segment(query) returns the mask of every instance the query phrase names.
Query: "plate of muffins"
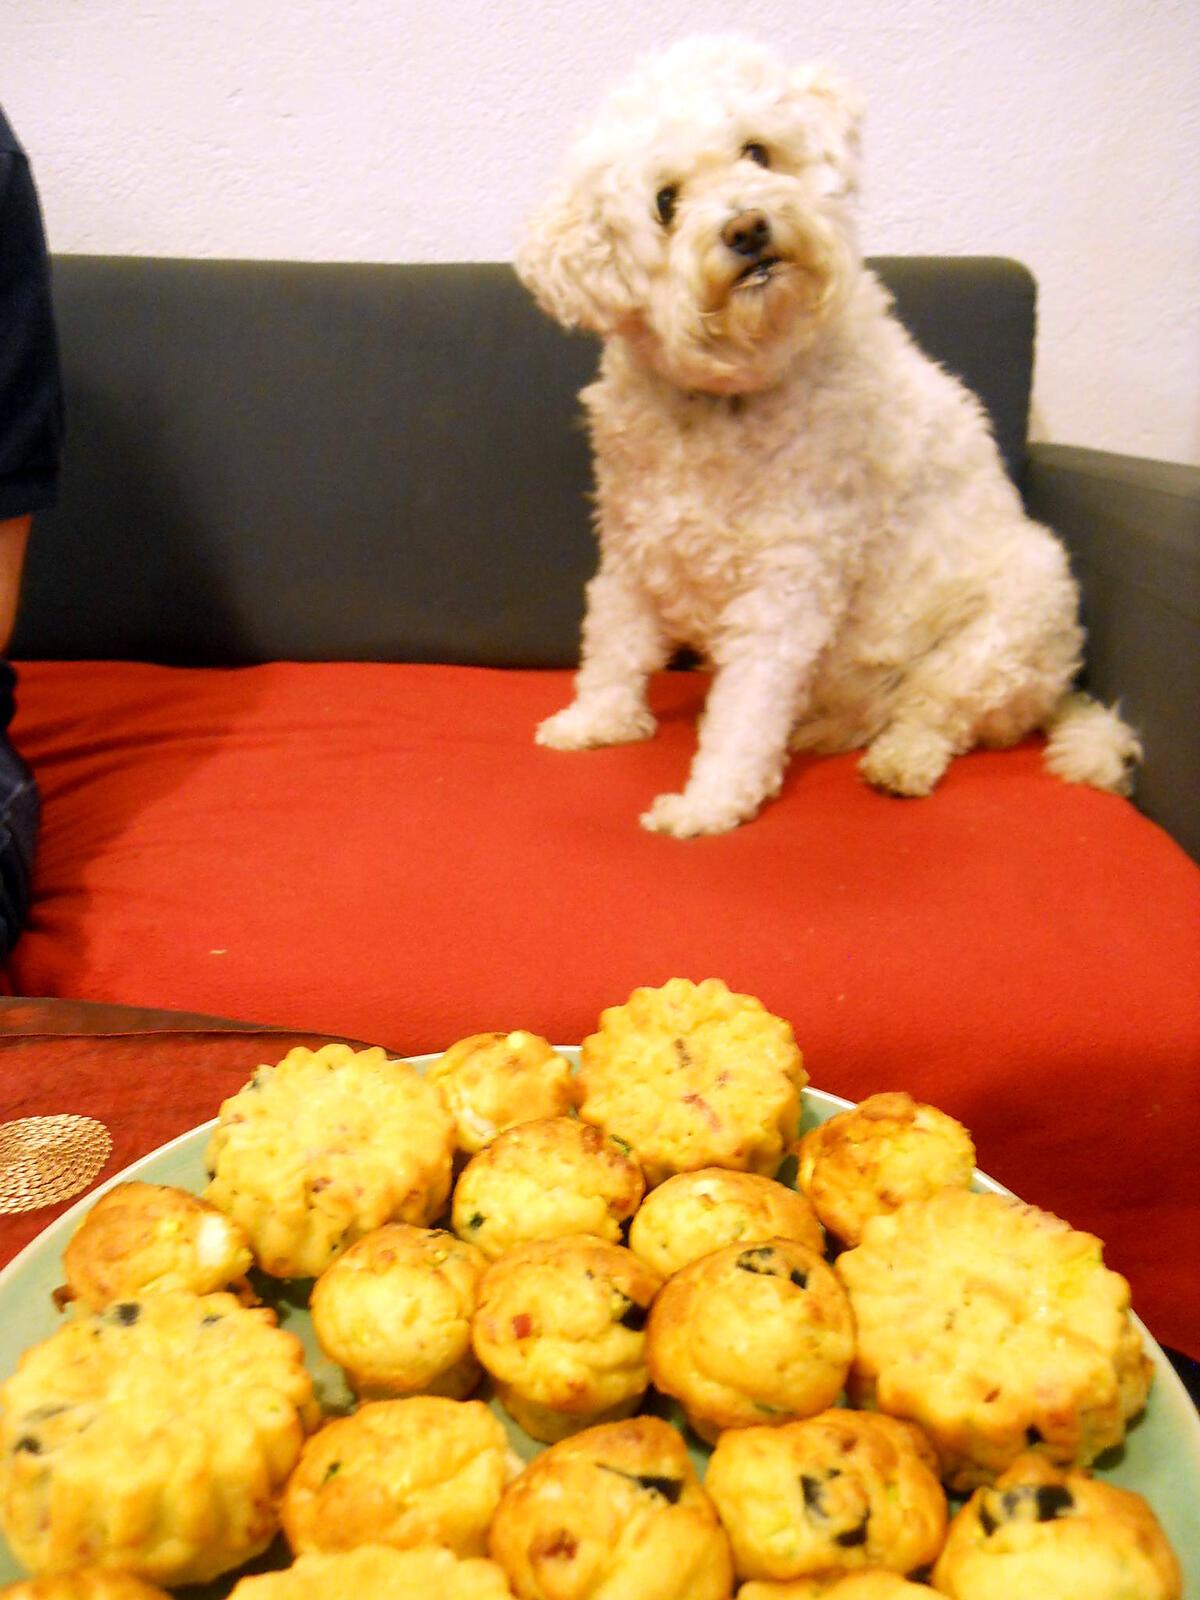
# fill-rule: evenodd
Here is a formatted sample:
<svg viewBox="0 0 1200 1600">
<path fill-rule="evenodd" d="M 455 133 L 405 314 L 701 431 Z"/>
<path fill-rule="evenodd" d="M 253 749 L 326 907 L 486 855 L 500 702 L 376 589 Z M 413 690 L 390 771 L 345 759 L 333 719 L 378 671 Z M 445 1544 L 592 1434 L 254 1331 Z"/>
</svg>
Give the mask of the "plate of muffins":
<svg viewBox="0 0 1200 1600">
<path fill-rule="evenodd" d="M 675 979 L 609 1007 L 577 1049 L 523 1030 L 474 1034 L 411 1062 L 338 1044 L 261 1065 L 207 1123 L 136 1163 L 55 1222 L 0 1275 L 0 1594 L 12 1600 L 151 1600 L 169 1593 L 248 1600 L 417 1600 L 915 1600 L 939 1594 L 963 1600 L 1177 1600 L 1200 1579 L 1200 1423 L 1173 1371 L 1130 1309 L 1127 1282 L 1104 1265 L 1101 1241 L 1013 1196 L 978 1173 L 969 1130 L 899 1089 L 853 1105 L 811 1087 L 790 1024 L 720 981 Z"/>
</svg>

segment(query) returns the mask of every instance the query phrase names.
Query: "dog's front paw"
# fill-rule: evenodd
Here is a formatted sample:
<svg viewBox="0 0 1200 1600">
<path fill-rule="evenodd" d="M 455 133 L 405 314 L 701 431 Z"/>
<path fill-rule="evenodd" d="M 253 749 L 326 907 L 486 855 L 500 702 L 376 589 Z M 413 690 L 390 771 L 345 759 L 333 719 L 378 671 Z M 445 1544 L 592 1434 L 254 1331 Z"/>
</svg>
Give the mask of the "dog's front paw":
<svg viewBox="0 0 1200 1600">
<path fill-rule="evenodd" d="M 655 719 L 646 707 L 623 708 L 589 705 L 576 702 L 541 722 L 534 737 L 538 744 L 560 750 L 575 750 L 649 739 L 655 731 Z"/>
<path fill-rule="evenodd" d="M 667 793 L 658 796 L 639 820 L 645 829 L 681 838 L 718 834 L 732 830 L 751 814 L 728 802 L 709 796 L 692 796 L 685 792 L 680 794 Z"/>
</svg>

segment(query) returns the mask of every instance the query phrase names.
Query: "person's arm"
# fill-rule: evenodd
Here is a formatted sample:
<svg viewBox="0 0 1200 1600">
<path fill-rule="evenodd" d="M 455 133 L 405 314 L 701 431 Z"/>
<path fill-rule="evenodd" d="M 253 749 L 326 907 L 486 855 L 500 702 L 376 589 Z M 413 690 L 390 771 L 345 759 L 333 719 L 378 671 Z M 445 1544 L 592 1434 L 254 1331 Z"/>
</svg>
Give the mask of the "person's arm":
<svg viewBox="0 0 1200 1600">
<path fill-rule="evenodd" d="M 7 651 L 14 627 L 22 573 L 32 518 L 29 514 L 0 521 L 0 656 Z"/>
</svg>

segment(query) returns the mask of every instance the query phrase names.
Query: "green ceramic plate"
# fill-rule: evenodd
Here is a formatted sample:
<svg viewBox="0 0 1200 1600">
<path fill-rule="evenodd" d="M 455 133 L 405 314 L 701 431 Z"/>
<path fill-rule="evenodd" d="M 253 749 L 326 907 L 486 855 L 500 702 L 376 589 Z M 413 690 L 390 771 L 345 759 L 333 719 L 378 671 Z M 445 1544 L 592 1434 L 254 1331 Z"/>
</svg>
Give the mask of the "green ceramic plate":
<svg viewBox="0 0 1200 1600">
<path fill-rule="evenodd" d="M 1162 1351 L 1142 1329 L 1156 1372 L 1148 1406 L 1129 1431 L 1125 1445 L 1097 1463 L 1097 1476 L 1141 1493 L 1149 1500 L 1173 1544 L 1184 1571 L 1185 1594 L 1200 1594 L 1200 1451 L 1200 1418 Z M 103 1189 L 131 1178 L 201 1191 L 206 1182 L 202 1158 L 212 1122 L 184 1134 L 119 1173 L 56 1220 L 0 1273 L 0 1382 L 11 1373 L 24 1349 L 49 1335 L 61 1320 L 50 1297 L 62 1280 L 61 1256 L 72 1231 Z M 272 1297 L 282 1324 L 301 1337 L 320 1400 L 328 1410 L 341 1411 L 351 1404 L 340 1371 L 322 1356 L 312 1337 L 302 1285 L 281 1284 Z M 838 1097 L 810 1089 L 804 1092 L 804 1127 L 816 1125 L 850 1104 Z M 215 1600 L 230 1593 L 233 1578 L 184 1593 L 198 1600 Z M 527 1459 L 540 1448 L 519 1431 L 497 1406 L 519 1452 Z M 23 1575 L 0 1537 L 0 1584 Z M 286 1565 L 286 1552 L 276 1548 L 254 1566 Z M 976 1187 L 1004 1193 L 991 1179 L 977 1174 Z M 705 1449 L 691 1440 L 698 1469 L 703 1470 Z M 429 1056 L 412 1058 L 419 1070 L 435 1058 Z M 577 1051 L 565 1047 L 563 1053 L 574 1059 Z"/>
</svg>

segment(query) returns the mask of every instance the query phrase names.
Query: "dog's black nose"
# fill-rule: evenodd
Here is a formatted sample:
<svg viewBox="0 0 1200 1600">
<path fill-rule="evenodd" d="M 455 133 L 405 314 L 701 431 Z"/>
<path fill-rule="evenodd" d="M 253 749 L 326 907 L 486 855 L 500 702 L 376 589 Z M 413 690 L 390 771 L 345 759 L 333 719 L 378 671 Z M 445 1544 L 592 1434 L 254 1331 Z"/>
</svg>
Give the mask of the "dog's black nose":
<svg viewBox="0 0 1200 1600">
<path fill-rule="evenodd" d="M 754 209 L 740 212 L 729 220 L 722 230 L 721 237 L 726 246 L 735 253 L 750 258 L 763 255 L 772 241 L 769 220 L 762 211 Z"/>
</svg>

